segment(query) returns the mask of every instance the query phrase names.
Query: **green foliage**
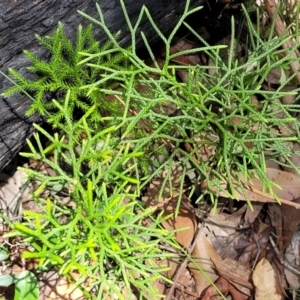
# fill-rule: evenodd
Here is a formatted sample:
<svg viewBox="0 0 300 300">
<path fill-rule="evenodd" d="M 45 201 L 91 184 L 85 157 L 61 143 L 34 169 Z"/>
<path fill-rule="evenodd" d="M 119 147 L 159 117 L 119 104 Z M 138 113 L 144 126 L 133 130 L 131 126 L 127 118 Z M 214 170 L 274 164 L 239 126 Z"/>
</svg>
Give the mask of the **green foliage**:
<svg viewBox="0 0 300 300">
<path fill-rule="evenodd" d="M 160 228 L 162 217 L 153 215 L 151 209 L 144 209 L 137 200 L 155 176 L 165 170 L 165 177 L 158 194 L 162 195 L 166 187 L 183 190 L 187 173 L 194 172 L 197 181 L 207 180 L 209 194 L 213 202 L 217 204 L 214 190 L 225 192 L 231 200 L 236 198 L 236 186 L 243 187 L 240 177 L 241 173 L 250 180 L 254 173 L 263 180 L 264 189 L 272 193 L 273 182 L 265 175 L 266 160 L 272 160 L 283 166 L 289 166 L 299 171 L 291 160 L 294 150 L 286 143 L 299 141 L 299 122 L 295 116 L 300 110 L 296 101 L 290 104 L 283 104 L 279 99 L 288 95 L 295 95 L 299 90 L 285 91 L 286 85 L 294 81 L 294 76 L 284 72 L 295 59 L 292 53 L 299 45 L 287 50 L 281 50 L 286 38 L 272 36 L 265 40 L 260 37 L 258 26 L 254 27 L 246 11 L 244 12 L 249 32 L 250 49 L 249 54 L 244 61 L 238 61 L 235 55 L 235 27 L 232 21 L 232 37 L 224 59 L 222 52 L 226 46 L 210 46 L 183 20 L 199 8 L 189 10 L 189 0 L 181 18 L 169 37 L 165 37 L 154 23 L 147 9 L 143 8 L 135 25 L 130 22 L 123 0 L 121 3 L 130 31 L 132 43 L 130 48 L 123 48 L 107 27 L 101 9 L 97 6 L 99 19 L 82 14 L 107 34 L 109 41 L 102 49 L 91 35 L 91 27 L 83 31 L 80 26 L 75 48 L 65 36 L 61 24 L 53 37 L 38 39 L 51 53 L 50 62 L 44 62 L 26 51 L 26 55 L 34 62 L 30 70 L 41 76 L 35 81 L 29 81 L 14 71 L 10 71 L 18 84 L 7 91 L 5 95 L 27 91 L 32 95 L 33 101 L 29 113 L 38 111 L 48 116 L 48 121 L 58 129 L 54 136 L 37 125 L 35 137 L 36 148 L 29 142 L 31 152 L 22 155 L 47 163 L 56 173 L 54 177 L 30 170 L 24 170 L 35 180 L 41 183 L 34 196 L 42 212 L 25 212 L 25 222 L 14 224 L 14 234 L 20 234 L 35 248 L 35 252 L 25 252 L 24 257 L 39 257 L 43 267 L 55 265 L 61 272 L 68 275 L 71 271 L 81 273 L 81 278 L 77 283 L 83 290 L 85 278 L 91 278 L 91 286 L 96 287 L 97 297 L 86 289 L 85 293 L 100 299 L 106 292 L 121 297 L 120 288 L 134 286 L 138 288 L 141 299 L 148 299 L 147 295 L 156 293 L 152 285 L 154 278 L 163 278 L 160 267 L 155 264 L 157 258 L 170 257 L 168 253 L 160 249 L 159 242 L 176 247 L 172 239 L 172 233 Z M 142 37 L 154 65 L 149 66 L 137 56 L 135 40 L 139 25 L 145 14 L 164 44 L 166 56 L 163 66 L 159 65 L 144 35 Z M 170 50 L 172 40 L 181 25 L 185 25 L 199 42 L 200 47 L 172 54 Z M 178 56 L 201 52 L 209 56 L 210 62 L 207 66 L 178 66 L 173 61 Z M 269 73 L 278 68 L 285 74 L 276 90 L 264 89 L 263 85 Z M 183 170 L 177 187 L 173 187 L 172 168 L 176 164 L 182 166 Z M 71 205 L 64 204 L 54 195 L 65 192 L 71 199 Z M 177 71 L 184 71 L 188 76 L 186 82 L 178 81 Z M 73 111 L 77 106 L 84 112 L 80 118 L 74 118 Z M 213 149 L 211 155 L 204 159 L 200 149 Z M 41 143 L 39 133 L 50 142 L 46 149 Z M 48 92 L 54 93 L 54 102 L 46 102 Z M 143 227 L 146 216 L 151 218 L 151 226 Z M 169 115 L 166 110 L 174 106 L 175 112 Z M 45 198 L 44 192 L 47 188 L 52 193 Z M 190 145 L 190 151 L 181 147 L 186 144 Z M 113 97 L 113 101 L 107 102 L 107 96 Z"/>
<path fill-rule="evenodd" d="M 27 300 L 39 300 L 39 291 L 38 284 L 37 280 L 35 276 L 32 272 L 26 270 L 21 272 L 17 274 L 8 275 L 8 274 L 4 275 L 0 275 L 0 287 L 7 287 L 14 284 L 14 300 L 18 300 L 22 299 Z M 3 264 L 9 256 L 8 252 L 5 248 L 1 246 L 0 249 L 0 260 Z"/>
<path fill-rule="evenodd" d="M 68 114 L 70 93 L 68 93 L 63 108 L 54 100 L 54 104 L 65 116 L 65 125 L 59 124 L 62 136 L 56 134 L 52 136 L 39 126 L 35 126 L 38 132 L 34 135 L 37 145 L 37 149 L 28 141 L 32 153 L 22 153 L 27 157 L 40 160 L 48 164 L 56 171 L 56 176 L 51 177 L 32 170 L 24 169 L 30 176 L 42 184 L 34 193 L 34 198 L 39 205 L 41 212 L 24 211 L 26 221 L 13 226 L 16 233 L 24 237 L 24 241 L 29 242 L 31 246 L 35 248 L 34 252 L 25 251 L 23 258 L 40 258 L 40 266 L 57 266 L 61 274 L 77 273 L 81 274 L 80 281 L 75 284 L 82 284 L 88 277 L 90 286 L 97 286 L 98 294 L 117 295 L 122 298 L 121 292 L 124 288 L 128 290 L 128 299 L 132 299 L 131 290 L 132 285 L 139 289 L 142 298 L 147 298 L 147 293 L 157 294 L 152 284 L 155 279 L 162 277 L 161 272 L 167 267 L 157 265 L 155 260 L 172 257 L 170 253 L 161 250 L 157 244 L 161 243 L 178 248 L 172 241 L 173 232 L 163 229 L 160 225 L 162 218 L 157 217 L 151 221 L 152 225 L 145 229 L 144 224 L 146 218 L 151 218 L 153 208 L 143 209 L 139 204 L 139 177 L 136 166 L 138 159 L 144 154 L 137 149 L 131 149 L 129 142 L 117 143 L 112 139 L 113 134 L 122 127 L 122 123 L 115 125 L 93 134 L 86 121 L 96 108 L 92 106 L 84 116 L 74 123 Z M 66 205 L 53 196 L 57 193 L 57 188 L 71 195 L 72 202 Z M 39 137 L 40 133 L 49 140 L 50 144 L 45 150 L 42 146 Z M 42 192 L 47 188 L 51 189 L 52 196 L 45 198 Z M 63 159 L 71 169 L 60 167 Z M 85 174 L 82 168 L 85 164 L 89 165 L 89 170 Z M 86 138 L 78 139 L 78 133 L 86 133 Z M 50 151 L 55 160 L 47 158 Z M 99 146 L 100 137 L 104 138 L 103 144 Z"/>
<path fill-rule="evenodd" d="M 53 105 L 51 98 L 55 98 L 59 103 L 63 103 L 68 90 L 70 90 L 70 98 L 68 110 L 68 114 L 73 115 L 75 108 L 79 109 L 84 113 L 93 105 L 95 105 L 99 113 L 107 111 L 111 113 L 117 113 L 114 103 L 107 103 L 105 97 L 105 93 L 100 90 L 106 87 L 105 82 L 109 76 L 110 69 L 122 71 L 127 70 L 130 68 L 126 59 L 123 54 L 115 49 L 111 49 L 111 44 L 109 41 L 101 47 L 93 36 L 91 25 L 84 29 L 79 25 L 75 45 L 66 37 L 63 26 L 60 22 L 57 29 L 53 36 L 42 37 L 37 35 L 36 37 L 39 43 L 48 50 L 50 57 L 47 61 L 42 60 L 33 53 L 26 50 L 24 51 L 25 55 L 29 58 L 32 64 L 28 69 L 38 77 L 32 80 L 26 78 L 11 68 L 10 73 L 17 84 L 5 91 L 4 95 L 9 96 L 15 93 L 21 92 L 25 92 L 32 96 L 34 100 L 30 108 L 27 112 L 27 116 L 38 111 L 41 115 L 51 116 L 49 120 L 55 127 L 59 122 L 63 122 L 64 116 Z M 97 68 L 91 68 L 86 65 L 79 65 L 81 58 L 80 52 L 84 51 L 93 54 L 102 53 L 90 62 L 96 65 L 101 65 L 101 69 Z M 82 86 L 96 82 L 100 77 L 104 77 L 104 82 L 100 88 L 94 90 L 88 94 L 84 90 L 80 89 Z M 93 113 L 91 123 L 95 124 L 99 124 L 101 116 Z"/>
<path fill-rule="evenodd" d="M 169 37 L 164 37 L 152 20 L 147 9 L 142 10 L 146 14 L 165 46 L 166 56 L 164 65 L 159 68 L 152 51 L 143 35 L 145 44 L 153 61 L 154 67 L 145 65 L 136 57 L 134 39 L 139 21 L 133 26 L 127 17 L 132 36 L 132 45 L 129 56 L 135 59 L 135 66 L 141 66 L 137 77 L 129 76 L 122 97 L 126 103 L 125 108 L 128 109 L 138 101 L 138 112 L 133 119 L 127 117 L 126 124 L 122 137 L 138 137 L 137 145 L 143 148 L 146 157 L 158 157 L 160 148 L 166 146 L 172 147 L 172 155 L 166 156 L 163 164 L 151 159 L 153 176 L 148 176 L 143 185 L 147 184 L 158 172 L 155 166 L 160 165 L 159 171 L 166 167 L 171 172 L 169 166 L 173 165 L 175 156 L 180 159 L 184 167 L 191 165 L 199 180 L 207 179 L 209 193 L 216 190 L 225 192 L 232 199 L 236 198 L 236 186 L 243 188 L 243 184 L 240 180 L 240 174 L 244 174 L 245 178 L 250 178 L 255 173 L 263 181 L 264 189 L 272 194 L 273 183 L 265 174 L 265 160 L 272 160 L 283 166 L 288 166 L 299 171 L 298 167 L 290 159 L 294 151 L 287 142 L 299 142 L 299 122 L 295 115 L 300 112 L 300 107 L 296 101 L 290 104 L 283 104 L 280 100 L 284 96 L 297 95 L 299 89 L 286 91 L 286 86 L 295 82 L 295 74 L 283 76 L 277 89 L 264 89 L 263 86 L 271 72 L 279 68 L 284 75 L 291 62 L 300 59 L 293 56 L 299 44 L 287 50 L 281 50 L 287 39 L 284 35 L 279 37 L 272 35 L 266 40 L 260 36 L 259 26 L 254 27 L 247 12 L 243 9 L 247 23 L 250 44 L 246 61 L 238 61 L 236 55 L 235 24 L 232 19 L 232 28 L 231 39 L 224 58 L 224 46 L 210 46 L 189 25 L 184 22 L 184 18 L 198 9 L 186 11 Z M 182 23 L 202 43 L 202 47 L 171 54 L 170 49 L 171 42 L 178 28 Z M 176 57 L 199 52 L 205 52 L 211 61 L 208 65 L 176 66 L 173 61 Z M 107 33 L 113 44 L 119 47 L 116 40 L 107 30 L 104 23 L 83 14 L 94 23 L 101 26 Z M 166 116 L 164 105 L 176 107 L 181 114 L 174 116 Z M 215 149 L 207 161 L 203 160 L 199 150 L 210 148 Z M 184 70 L 188 75 L 187 82 L 179 82 L 176 76 L 178 70 Z M 85 61 L 92 67 L 97 67 L 89 63 L 97 54 L 81 53 L 86 57 Z M 138 91 L 136 82 L 143 85 L 150 92 L 144 95 Z M 192 152 L 182 151 L 180 145 L 186 143 L 192 145 Z M 99 81 L 84 87 L 91 91 L 99 86 Z M 148 123 L 145 129 L 140 125 L 145 119 Z M 143 134 L 137 136 L 137 123 Z M 145 74 L 155 74 L 156 78 L 149 77 Z M 217 205 L 211 193 L 211 200 Z M 274 30 L 274 22 L 270 30 Z"/>
<path fill-rule="evenodd" d="M 18 274 L 14 275 L 13 276 L 13 282 L 15 285 L 15 291 L 14 300 L 18 300 L 22 299 L 27 300 L 35 300 L 39 299 L 39 287 L 36 278 L 32 272 L 26 270 Z"/>
</svg>

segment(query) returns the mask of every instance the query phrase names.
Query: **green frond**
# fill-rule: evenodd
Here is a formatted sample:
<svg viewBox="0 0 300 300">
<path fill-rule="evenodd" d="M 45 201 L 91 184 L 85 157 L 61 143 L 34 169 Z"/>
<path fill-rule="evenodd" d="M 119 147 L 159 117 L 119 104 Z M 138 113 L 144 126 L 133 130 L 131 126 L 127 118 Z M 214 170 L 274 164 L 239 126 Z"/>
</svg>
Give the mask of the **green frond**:
<svg viewBox="0 0 300 300">
<path fill-rule="evenodd" d="M 25 86 L 25 87 L 29 85 L 30 81 L 28 80 L 22 75 L 13 69 L 10 68 L 9 71 L 10 75 L 14 78 L 15 81 L 16 79 L 16 83 L 21 86 Z"/>
<path fill-rule="evenodd" d="M 43 37 L 35 36 L 41 45 L 48 49 L 51 58 L 47 61 L 41 59 L 33 53 L 25 50 L 24 52 L 32 64 L 28 69 L 40 77 L 36 80 L 30 81 L 26 79 L 16 71 L 12 70 L 10 72 L 13 77 L 16 81 L 17 85 L 7 89 L 6 94 L 7 96 L 24 91 L 29 91 L 32 95 L 34 100 L 28 113 L 38 112 L 44 115 L 47 110 L 53 110 L 54 115 L 56 109 L 51 102 L 45 103 L 46 99 L 57 98 L 58 93 L 60 95 L 58 101 L 62 103 L 68 90 L 71 90 L 70 103 L 69 102 L 71 114 L 76 107 L 83 111 L 83 113 L 90 109 L 91 105 L 97 105 L 98 109 L 105 111 L 110 114 L 116 111 L 113 105 L 108 105 L 104 98 L 98 97 L 98 94 L 88 95 L 87 92 L 78 88 L 93 83 L 107 73 L 104 69 L 110 69 L 112 74 L 115 70 L 121 70 L 126 69 L 129 64 L 120 49 L 116 49 L 111 52 L 112 43 L 108 41 L 101 48 L 92 33 L 92 27 L 91 25 L 84 29 L 81 25 L 78 28 L 76 40 L 74 44 L 66 37 L 63 24 L 59 22 L 56 32 L 51 36 Z M 85 64 L 79 64 L 82 57 L 81 52 L 87 52 L 91 55 L 95 55 L 89 62 L 99 65 L 103 65 L 102 69 L 93 68 Z M 57 115 L 52 121 L 56 124 L 61 120 Z M 92 118 L 92 123 L 96 123 L 97 118 Z M 104 55 L 97 55 L 104 52 Z"/>
<path fill-rule="evenodd" d="M 34 73 L 41 75 L 48 76 L 51 74 L 51 69 L 50 65 L 46 62 L 43 61 L 33 53 L 30 52 L 26 50 L 24 52 L 26 56 L 30 59 L 32 64 L 28 69 Z"/>
</svg>

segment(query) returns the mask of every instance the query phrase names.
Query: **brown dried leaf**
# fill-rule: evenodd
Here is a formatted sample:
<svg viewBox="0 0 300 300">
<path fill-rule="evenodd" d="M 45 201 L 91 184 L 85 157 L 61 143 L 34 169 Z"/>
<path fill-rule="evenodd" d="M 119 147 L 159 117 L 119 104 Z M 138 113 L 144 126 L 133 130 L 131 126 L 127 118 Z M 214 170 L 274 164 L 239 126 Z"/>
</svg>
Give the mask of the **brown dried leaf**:
<svg viewBox="0 0 300 300">
<path fill-rule="evenodd" d="M 199 55 L 195 54 L 192 54 L 188 55 L 179 55 L 171 60 L 181 65 L 197 65 L 200 63 L 200 59 Z M 193 48 L 194 47 L 194 43 L 185 39 L 182 39 L 176 44 L 170 48 L 170 53 L 173 54 L 184 51 L 185 50 L 189 50 Z"/>
<path fill-rule="evenodd" d="M 299 155 L 294 153 L 294 154 L 291 155 L 289 159 L 294 165 L 299 167 L 300 165 L 300 157 Z M 284 171 L 295 174 L 296 176 L 300 176 L 299 175 L 295 169 L 290 167 L 283 167 Z M 298 143 L 293 143 L 292 148 L 293 148 L 292 151 L 294 152 L 298 152 L 299 154 L 300 148 L 300 144 Z"/>
<path fill-rule="evenodd" d="M 300 210 L 296 209 L 293 207 L 286 205 L 282 205 L 281 204 L 280 209 L 282 216 L 282 248 L 279 249 L 285 250 L 286 248 L 289 244 L 295 231 L 300 223 Z M 300 198 L 296 199 L 294 202 L 299 204 L 300 202 Z M 276 228 L 276 235 L 277 233 L 277 226 Z"/>
<path fill-rule="evenodd" d="M 217 208 L 215 212 L 211 211 L 207 216 L 206 221 L 206 228 L 210 230 L 209 231 L 213 233 L 214 236 L 228 236 L 233 234 L 236 233 L 236 229 L 237 227 L 241 222 L 242 217 L 246 210 L 247 210 L 247 206 L 246 205 L 234 213 L 230 215 L 227 214 L 223 212 L 223 207 L 221 208 Z"/>
<path fill-rule="evenodd" d="M 227 296 L 228 292 L 229 294 L 230 287 L 230 283 L 225 279 L 221 277 L 219 277 L 214 284 L 215 286 L 212 285 L 207 288 L 204 293 L 202 298 L 200 299 L 205 300 L 210 300 L 212 297 L 221 295 L 218 292 L 215 287 L 216 285 L 217 287 L 223 295 Z"/>
<path fill-rule="evenodd" d="M 249 296 L 245 295 L 238 290 L 225 279 L 226 278 L 219 277 L 215 283 L 215 284 L 218 288 L 222 294 L 226 296 L 229 292 L 231 295 L 233 300 L 245 300 L 249 299 Z M 211 287 L 208 287 L 204 294 L 202 298 L 202 300 L 206 300 L 215 299 L 214 295 L 215 296 L 216 296 L 220 295 L 214 286 L 209 286 Z"/>
<path fill-rule="evenodd" d="M 295 210 L 295 207 L 300 209 L 300 205 L 297 200 L 300 199 L 300 177 L 294 174 L 276 169 L 268 168 L 267 167 L 266 172 L 267 177 L 281 187 L 281 189 L 274 187 L 273 191 L 282 204 L 280 207 L 282 214 L 283 221 L 276 222 L 278 221 L 272 219 L 273 214 L 271 212 L 270 217 L 276 230 L 280 249 L 284 250 L 287 246 L 295 230 L 300 222 L 300 210 Z M 237 193 L 236 197 L 240 200 L 246 200 L 245 194 L 249 200 L 266 203 L 267 202 L 276 202 L 275 197 L 263 190 L 263 184 L 261 179 L 257 178 L 253 178 L 250 183 L 245 180 L 243 175 L 239 174 L 240 179 L 244 183 L 245 195 L 235 183 Z M 207 183 L 203 182 L 201 185 L 202 190 L 203 189 L 207 188 Z M 220 196 L 226 197 L 225 192 L 220 192 Z M 248 216 L 248 223 L 253 220 Z M 226 184 L 224 183 L 223 187 L 226 188 Z M 211 191 L 213 192 L 217 190 L 216 189 Z"/>
<path fill-rule="evenodd" d="M 249 225 L 253 223 L 260 213 L 264 205 L 264 203 L 253 202 L 252 205 L 252 210 L 248 205 L 247 208 L 245 216 L 245 225 Z"/>
<path fill-rule="evenodd" d="M 255 299 L 258 300 L 272 299 L 273 300 L 279 300 L 283 299 L 282 296 L 277 293 L 275 275 L 275 273 L 270 263 L 264 257 L 257 265 L 254 271 L 253 272 L 252 279 L 255 286 Z"/>
<path fill-rule="evenodd" d="M 221 258 L 214 249 L 210 242 L 202 231 L 198 236 L 198 240 L 197 241 L 194 249 L 192 253 L 192 256 L 197 264 L 196 266 L 191 262 L 189 263 L 189 267 L 193 276 L 195 281 L 196 289 L 197 293 L 200 294 L 218 278 L 217 274 L 215 273 L 214 264 L 220 264 Z M 198 271 L 197 267 L 200 268 L 203 271 Z M 205 277 L 203 273 L 207 274 Z M 206 279 L 209 278 L 210 280 Z"/>
<path fill-rule="evenodd" d="M 299 290 L 300 286 L 300 278 L 299 273 L 300 269 L 299 260 L 299 240 L 300 236 L 298 231 L 296 231 L 293 235 L 291 242 L 287 248 L 285 252 L 285 260 L 289 265 L 290 266 L 285 266 L 284 269 L 285 276 L 290 288 L 294 290 Z M 291 266 L 296 270 L 292 270 Z"/>
<path fill-rule="evenodd" d="M 277 196 L 277 197 L 288 200 L 294 200 L 300 197 L 300 177 L 295 175 L 288 172 L 282 171 L 277 169 L 267 168 L 266 171 L 266 175 L 269 179 L 277 184 L 282 188 L 280 189 L 274 187 L 273 190 Z M 253 182 L 252 186 L 262 191 L 262 187 L 263 185 L 261 179 L 255 178 L 251 181 Z"/>
<path fill-rule="evenodd" d="M 152 180 L 147 192 L 143 198 L 147 207 L 155 207 L 164 212 L 164 216 L 171 216 L 161 224 L 166 228 L 170 230 L 178 230 L 175 235 L 177 242 L 187 249 L 188 249 L 194 237 L 197 225 L 193 208 L 188 197 L 184 193 L 181 198 L 179 195 L 179 191 L 176 191 L 180 184 L 182 172 L 182 166 L 175 166 L 172 168 L 171 183 L 165 185 L 161 194 L 161 199 L 159 196 L 168 170 L 164 171 Z M 177 210 L 178 210 L 178 214 L 176 215 Z"/>
<path fill-rule="evenodd" d="M 300 205 L 299 205 L 290 201 L 300 198 L 300 177 L 290 173 L 276 169 L 268 168 L 266 170 L 266 176 L 275 183 L 279 185 L 282 188 L 273 187 L 273 191 L 276 195 L 279 201 L 284 204 L 291 205 L 300 209 Z M 263 190 L 263 184 L 261 179 L 257 178 L 252 178 L 250 183 L 244 177 L 241 173 L 238 176 L 241 181 L 244 185 L 244 192 L 239 188 L 236 182 L 232 182 L 236 189 L 236 198 L 240 200 L 246 200 L 247 198 L 251 201 L 264 202 L 276 202 L 276 198 L 269 193 Z M 206 181 L 203 181 L 200 186 L 202 190 L 208 190 L 208 185 Z M 227 197 L 227 194 L 221 191 L 218 195 L 220 196 Z M 214 187 L 209 191 L 216 192 L 219 188 Z M 223 189 L 227 189 L 227 183 L 222 184 Z"/>
<path fill-rule="evenodd" d="M 174 234 L 177 242 L 181 245 L 187 249 L 189 248 L 194 237 L 197 225 L 194 212 L 190 202 L 189 198 L 184 194 L 181 199 L 179 210 L 177 216 L 175 214 L 179 199 L 179 196 L 172 198 L 162 209 L 166 217 L 171 214 L 173 215 L 161 224 L 168 230 L 180 230 Z"/>
<path fill-rule="evenodd" d="M 230 258 L 226 258 L 220 262 L 216 263 L 216 268 L 219 275 L 225 278 L 233 284 L 235 285 L 235 287 L 245 294 L 249 296 L 250 296 L 250 291 L 253 287 L 253 286 L 250 281 L 252 271 L 244 266 L 244 265 L 240 263 L 240 262 Z"/>
</svg>

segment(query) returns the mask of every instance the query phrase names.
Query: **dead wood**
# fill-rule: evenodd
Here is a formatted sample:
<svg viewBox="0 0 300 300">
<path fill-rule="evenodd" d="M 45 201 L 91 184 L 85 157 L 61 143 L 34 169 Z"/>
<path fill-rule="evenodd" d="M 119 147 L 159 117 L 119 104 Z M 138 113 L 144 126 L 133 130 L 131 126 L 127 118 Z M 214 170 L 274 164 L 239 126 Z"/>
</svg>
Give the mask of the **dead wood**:
<svg viewBox="0 0 300 300">
<path fill-rule="evenodd" d="M 34 34 L 45 35 L 51 34 L 56 28 L 58 20 L 64 24 L 68 37 L 74 37 L 79 24 L 87 25 L 89 21 L 80 16 L 76 10 L 80 10 L 92 16 L 97 17 L 95 1 L 101 6 L 108 27 L 114 32 L 122 30 L 120 41 L 125 45 L 129 40 L 128 29 L 119 0 L 100 0 L 96 1 L 70 0 L 61 1 L 53 0 L 20 0 L 16 1 L 2 0 L 0 6 L 0 68 L 5 74 L 10 67 L 25 74 L 28 61 L 23 53 L 24 49 L 32 51 L 41 57 L 45 56 L 45 52 L 37 43 Z M 0 95 L 0 171 L 17 155 L 24 144 L 26 139 L 33 134 L 33 121 L 39 123 L 43 121 L 39 115 L 34 115 L 29 118 L 24 115 L 31 101 L 24 96 L 16 95 L 7 99 Z M 126 0 L 125 2 L 131 22 L 137 19 L 142 5 L 146 5 L 159 28 L 165 34 L 174 27 L 185 6 L 185 1 L 179 0 Z M 150 43 L 155 42 L 158 38 L 149 22 L 146 19 L 140 28 L 146 35 Z M 11 84 L 7 79 L 0 75 L 0 94 Z M 99 27 L 94 26 L 94 32 L 96 37 L 101 43 L 106 37 Z M 201 5 L 205 0 L 192 0 L 192 6 Z M 138 47 L 142 46 L 141 38 L 138 33 L 137 38 Z"/>
</svg>

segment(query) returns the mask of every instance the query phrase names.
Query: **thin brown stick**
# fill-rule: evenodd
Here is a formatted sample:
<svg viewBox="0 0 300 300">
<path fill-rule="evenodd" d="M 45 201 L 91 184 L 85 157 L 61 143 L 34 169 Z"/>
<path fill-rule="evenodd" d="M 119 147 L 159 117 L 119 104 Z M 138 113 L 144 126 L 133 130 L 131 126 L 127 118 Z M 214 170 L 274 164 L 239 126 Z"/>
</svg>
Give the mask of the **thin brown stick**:
<svg viewBox="0 0 300 300">
<path fill-rule="evenodd" d="M 265 7 L 268 14 L 271 19 L 274 19 L 276 15 L 275 26 L 275 30 L 278 36 L 288 36 L 288 32 L 286 31 L 286 27 L 278 14 L 276 10 L 276 4 L 274 0 L 264 0 Z M 299 84 L 300 84 L 300 75 L 299 71 L 300 69 L 300 65 L 298 61 L 297 60 L 299 56 L 299 52 L 300 51 L 296 50 L 292 53 L 292 58 L 295 58 L 295 62 L 294 60 L 290 65 L 291 70 L 296 74 L 296 77 Z M 295 46 L 295 44 L 292 39 L 291 37 L 290 39 L 286 41 L 283 45 L 283 48 L 287 50 Z"/>
</svg>

